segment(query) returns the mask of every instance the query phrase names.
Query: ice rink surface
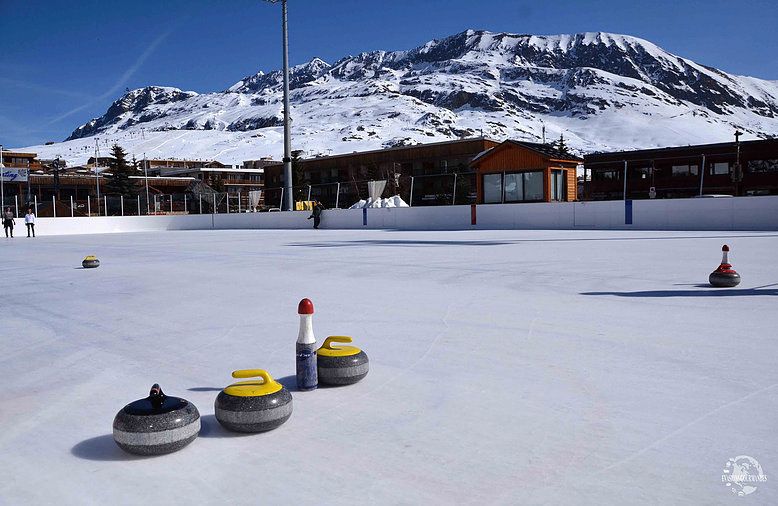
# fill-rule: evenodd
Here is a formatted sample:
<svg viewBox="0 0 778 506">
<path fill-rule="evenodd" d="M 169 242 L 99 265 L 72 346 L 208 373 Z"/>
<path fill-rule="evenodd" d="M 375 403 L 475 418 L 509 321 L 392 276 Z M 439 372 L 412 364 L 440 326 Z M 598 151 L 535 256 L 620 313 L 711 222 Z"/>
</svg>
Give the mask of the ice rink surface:
<svg viewBox="0 0 778 506">
<path fill-rule="evenodd" d="M 3 303 L 0 319 L 0 504 L 598 504 L 778 504 L 778 233 L 573 231 L 488 231 L 426 232 L 306 230 L 288 231 L 202 231 L 71 236 L 26 238 L 20 228 L 14 240 L 0 238 Z M 288 423 L 266 434 L 238 435 L 226 431 L 214 420 L 214 399 L 235 369 L 264 368 L 286 385 L 294 386 L 297 302 L 305 296 L 315 304 L 314 329 L 319 344 L 329 335 L 348 335 L 370 356 L 370 374 L 358 385 L 293 393 L 295 409 Z M 180 452 L 142 459 L 124 453 L 112 442 L 112 417 L 128 402 L 145 396 L 156 381 L 167 394 L 191 399 L 203 415 L 200 437 Z M 748 497 L 735 498 L 720 478 L 728 459 L 743 454 L 758 460 L 769 480 Z M 744 280 L 735 290 L 707 287 L 708 274 L 718 266 L 724 243 L 731 247 L 730 261 Z M 99 269 L 81 270 L 81 260 L 92 253 L 103 262 Z"/>
</svg>

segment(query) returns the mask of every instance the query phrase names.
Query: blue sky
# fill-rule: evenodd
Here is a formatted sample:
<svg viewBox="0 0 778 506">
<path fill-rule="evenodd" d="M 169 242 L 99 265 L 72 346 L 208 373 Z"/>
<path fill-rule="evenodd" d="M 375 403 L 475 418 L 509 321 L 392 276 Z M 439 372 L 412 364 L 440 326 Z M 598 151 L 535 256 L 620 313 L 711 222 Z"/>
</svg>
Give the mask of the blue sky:
<svg viewBox="0 0 778 506">
<path fill-rule="evenodd" d="M 126 90 L 151 85 L 163 85 L 201 92 L 224 90 L 248 74 L 280 68 L 280 6 L 258 0 L 97 2 L 92 0 L 72 1 L 0 0 L 0 143 L 7 148 L 64 140 L 76 127 L 101 114 Z M 470 28 L 519 33 L 546 34 L 604 31 L 634 35 L 651 41 L 673 53 L 734 73 L 778 81 L 778 41 L 774 32 L 778 18 L 778 2 L 764 0 L 736 2 L 719 0 L 699 1 L 608 2 L 599 0 L 546 2 L 515 0 L 414 0 L 357 1 L 289 0 L 290 64 L 300 64 L 317 56 L 331 63 L 341 57 L 375 49 L 394 50 L 411 48 Z"/>
</svg>

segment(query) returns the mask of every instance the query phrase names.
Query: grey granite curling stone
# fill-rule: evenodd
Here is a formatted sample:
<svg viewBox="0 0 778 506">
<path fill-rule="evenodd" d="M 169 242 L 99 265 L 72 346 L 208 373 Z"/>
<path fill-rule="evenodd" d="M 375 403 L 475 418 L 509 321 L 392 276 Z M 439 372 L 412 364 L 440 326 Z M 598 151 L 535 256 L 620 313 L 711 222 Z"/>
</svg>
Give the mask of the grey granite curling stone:
<svg viewBox="0 0 778 506">
<path fill-rule="evenodd" d="M 165 396 L 157 383 L 151 387 L 149 397 L 132 402 L 117 413 L 113 423 L 113 436 L 116 443 L 120 448 L 130 453 L 142 455 L 154 455 L 170 453 L 181 449 L 196 439 L 201 427 L 199 411 L 191 402 L 177 397 Z"/>
<path fill-rule="evenodd" d="M 741 280 L 740 276 L 737 272 L 733 271 L 729 272 L 725 271 L 717 271 L 712 272 L 709 276 L 709 281 L 712 286 L 717 287 L 734 287 L 739 284 Z"/>
<path fill-rule="evenodd" d="M 356 383 L 365 377 L 369 370 L 369 360 L 364 351 L 352 346 L 332 346 L 331 342 L 351 343 L 353 338 L 345 336 L 329 336 L 324 342 L 321 348 L 317 349 L 318 379 L 320 383 L 331 385 L 344 385 Z"/>
<path fill-rule="evenodd" d="M 272 379 L 267 371 L 258 369 L 233 371 L 232 376 L 236 378 L 245 378 L 260 377 L 261 381 L 256 379 L 238 382 L 227 387 L 218 394 L 215 403 L 215 415 L 220 424 L 231 431 L 255 433 L 271 430 L 283 424 L 292 415 L 292 396 L 286 388 Z"/>
<path fill-rule="evenodd" d="M 94 256 L 90 255 L 85 258 L 82 262 L 82 267 L 85 268 L 95 268 L 100 266 L 100 261 Z"/>
<path fill-rule="evenodd" d="M 709 275 L 709 283 L 715 287 L 735 287 L 740 283 L 741 279 L 739 274 L 733 269 L 731 264 L 729 264 L 728 259 L 729 247 L 725 244 L 722 248 L 722 261 L 719 267 Z"/>
</svg>

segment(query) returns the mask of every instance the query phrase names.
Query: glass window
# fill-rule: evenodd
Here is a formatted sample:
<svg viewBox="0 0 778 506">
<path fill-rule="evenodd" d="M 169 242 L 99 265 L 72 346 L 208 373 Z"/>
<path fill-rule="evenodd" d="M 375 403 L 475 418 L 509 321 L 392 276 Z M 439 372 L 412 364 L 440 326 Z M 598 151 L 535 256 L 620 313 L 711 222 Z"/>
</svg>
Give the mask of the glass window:
<svg viewBox="0 0 778 506">
<path fill-rule="evenodd" d="M 552 201 L 560 201 L 565 200 L 565 184 L 564 172 L 561 170 L 555 170 L 551 169 L 551 180 L 550 182 L 551 198 Z"/>
<path fill-rule="evenodd" d="M 672 165 L 672 176 L 681 176 L 698 175 L 698 165 Z"/>
<path fill-rule="evenodd" d="M 483 177 L 483 189 L 484 203 L 498 203 L 502 202 L 502 174 L 485 174 Z"/>
<path fill-rule="evenodd" d="M 710 163 L 710 175 L 724 175 L 729 174 L 729 162 L 718 162 L 716 163 Z"/>
<path fill-rule="evenodd" d="M 620 179 L 620 171 L 614 170 L 609 170 L 601 171 L 597 170 L 592 172 L 592 176 L 593 180 L 598 181 L 607 181 Z"/>
<path fill-rule="evenodd" d="M 522 174 L 518 173 L 506 174 L 505 179 L 505 202 L 515 202 L 523 200 L 523 181 Z"/>
<path fill-rule="evenodd" d="M 749 172 L 757 173 L 772 172 L 778 172 L 778 159 L 774 159 L 772 160 L 753 160 L 748 162 L 747 164 Z"/>
<path fill-rule="evenodd" d="M 543 176 L 542 172 L 527 172 L 523 174 L 524 200 L 529 201 L 538 200 L 542 201 L 544 197 L 543 192 Z"/>
<path fill-rule="evenodd" d="M 650 171 L 651 171 L 650 167 L 642 167 L 640 168 L 630 168 L 630 177 L 637 179 L 647 179 L 650 175 Z"/>
</svg>

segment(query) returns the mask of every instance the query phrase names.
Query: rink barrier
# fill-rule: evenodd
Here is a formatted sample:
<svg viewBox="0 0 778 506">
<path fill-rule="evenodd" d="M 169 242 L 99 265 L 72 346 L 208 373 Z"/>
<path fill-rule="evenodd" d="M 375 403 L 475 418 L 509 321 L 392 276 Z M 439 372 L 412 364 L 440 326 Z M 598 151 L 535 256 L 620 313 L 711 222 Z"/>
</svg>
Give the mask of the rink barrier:
<svg viewBox="0 0 778 506">
<path fill-rule="evenodd" d="M 778 231 L 778 196 L 756 197 L 580 202 L 438 206 L 401 208 L 339 209 L 323 211 L 320 228 L 332 229 L 458 230 L 471 229 L 579 229 L 614 230 L 751 230 Z M 177 230 L 244 229 L 310 229 L 306 211 L 289 212 L 111 217 L 79 217 L 37 218 L 36 229 L 42 235 L 59 235 Z"/>
</svg>

